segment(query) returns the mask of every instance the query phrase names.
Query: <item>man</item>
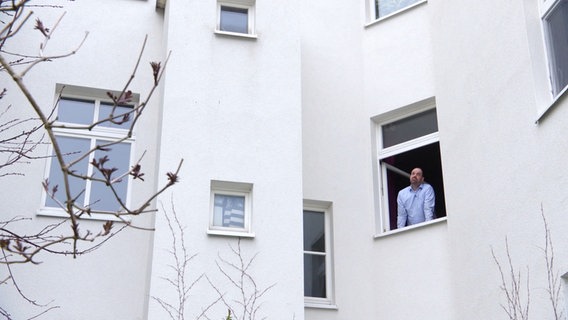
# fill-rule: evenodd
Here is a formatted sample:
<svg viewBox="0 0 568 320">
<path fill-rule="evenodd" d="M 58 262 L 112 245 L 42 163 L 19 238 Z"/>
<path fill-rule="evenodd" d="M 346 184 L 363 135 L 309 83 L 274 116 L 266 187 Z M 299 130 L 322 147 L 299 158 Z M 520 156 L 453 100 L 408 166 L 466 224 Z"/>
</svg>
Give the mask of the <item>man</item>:
<svg viewBox="0 0 568 320">
<path fill-rule="evenodd" d="M 403 189 L 398 193 L 397 201 L 398 207 L 397 228 L 402 228 L 411 225 L 434 219 L 435 195 L 433 188 L 428 184 L 424 182 L 423 172 L 421 168 L 414 168 L 411 173 L 410 178 L 410 186 Z"/>
</svg>

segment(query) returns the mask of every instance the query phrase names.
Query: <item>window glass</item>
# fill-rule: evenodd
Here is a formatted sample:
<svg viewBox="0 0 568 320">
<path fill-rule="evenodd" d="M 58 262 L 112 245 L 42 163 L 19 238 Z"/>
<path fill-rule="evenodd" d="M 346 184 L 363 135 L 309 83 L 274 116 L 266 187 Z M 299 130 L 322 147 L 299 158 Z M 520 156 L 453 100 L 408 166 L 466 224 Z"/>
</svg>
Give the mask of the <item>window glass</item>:
<svg viewBox="0 0 568 320">
<path fill-rule="evenodd" d="M 303 231 L 304 253 L 304 297 L 327 298 L 326 279 L 327 272 L 326 271 L 327 256 L 326 251 L 326 237 L 325 232 L 326 228 L 325 219 L 325 212 L 303 210 Z"/>
<path fill-rule="evenodd" d="M 304 254 L 304 296 L 309 297 L 326 298 L 326 279 L 325 256 L 321 255 L 308 254 Z"/>
<path fill-rule="evenodd" d="M 232 195 L 218 194 L 214 194 L 213 226 L 225 227 L 244 228 L 245 226 L 244 216 L 245 212 L 245 196 Z"/>
<path fill-rule="evenodd" d="M 84 154 L 90 149 L 90 139 L 86 139 L 63 136 L 58 136 L 57 141 L 63 156 L 65 163 L 69 163 L 77 159 Z M 61 168 L 56 157 L 52 157 L 51 162 L 49 178 L 49 185 L 50 193 L 55 186 L 57 186 L 58 190 L 55 194 L 56 199 L 61 202 L 63 202 L 65 198 L 65 186 L 62 173 Z M 75 177 L 69 176 L 69 181 L 72 198 L 80 195 L 77 202 L 82 204 L 84 200 L 86 184 L 85 180 Z M 87 174 L 89 159 L 90 158 L 86 157 L 72 166 L 72 170 L 74 170 L 76 174 L 83 175 Z M 48 195 L 45 205 L 49 207 L 60 207 L 53 199 L 51 199 Z"/>
<path fill-rule="evenodd" d="M 99 114 L 98 120 L 106 119 L 109 118 L 114 106 L 113 104 L 105 103 L 100 103 Z M 125 129 L 129 129 L 131 125 L 133 116 L 132 114 L 128 114 L 128 121 L 123 122 L 119 124 L 108 121 L 100 124 L 101 126 L 108 127 L 120 128 Z M 123 116 L 132 110 L 132 106 L 116 106 L 115 111 L 113 115 L 115 117 L 115 121 L 119 122 L 123 121 Z"/>
<path fill-rule="evenodd" d="M 121 143 L 110 146 L 108 151 L 96 150 L 94 157 L 98 163 L 102 157 L 107 156 L 109 160 L 104 164 L 104 168 L 109 169 L 116 168 L 117 170 L 111 174 L 111 179 L 115 179 L 129 170 L 131 144 L 127 143 Z M 96 210 L 114 212 L 122 209 L 111 189 L 105 183 L 99 182 L 93 182 L 91 188 L 90 201 L 89 206 Z M 121 201 L 126 201 L 128 184 L 128 174 L 112 185 Z M 94 167 L 94 178 L 103 178 L 100 172 Z M 102 145 L 109 142 L 107 141 L 96 140 L 97 145 Z"/>
<path fill-rule="evenodd" d="M 427 111 L 413 115 L 397 121 L 382 125 L 382 134 L 383 148 L 385 148 L 404 142 L 438 131 L 436 109 L 432 109 Z"/>
<path fill-rule="evenodd" d="M 244 8 L 238 8 L 225 6 L 221 6 L 220 19 L 220 30 L 225 31 L 241 33 L 248 33 L 248 9 Z"/>
<path fill-rule="evenodd" d="M 67 166 L 74 163 L 71 168 L 74 174 L 95 179 L 103 179 L 103 175 L 90 163 L 94 160 L 98 162 L 105 156 L 109 158 L 103 166 L 107 169 L 116 169 L 111 175 L 111 179 L 116 179 L 112 185 L 114 191 L 104 183 L 88 179 L 79 178 L 70 176 L 69 180 L 71 196 L 76 199 L 75 205 L 89 207 L 95 211 L 108 212 L 116 212 L 123 209 L 116 198 L 120 199 L 122 203 L 128 205 L 129 175 L 119 178 L 120 175 L 127 174 L 130 168 L 130 156 L 134 140 L 130 138 L 125 141 L 109 146 L 104 150 L 95 150 L 95 146 L 101 146 L 126 136 L 127 130 L 101 130 L 101 126 L 112 127 L 119 129 L 130 129 L 132 121 L 119 125 L 109 123 L 86 130 L 70 130 L 66 127 L 53 129 L 59 146 L 63 154 L 64 161 Z M 105 91 L 100 90 L 93 97 L 89 96 L 82 98 L 61 98 L 58 103 L 57 120 L 61 122 L 88 126 L 93 124 L 96 120 L 108 117 L 112 109 L 112 104 L 104 103 L 96 97 L 102 95 Z M 66 200 L 65 187 L 61 170 L 56 158 L 52 157 L 50 161 L 49 174 L 48 178 L 50 193 L 53 187 L 57 185 L 58 191 L 55 196 L 58 201 L 62 202 Z M 47 195 L 44 204 L 46 210 L 41 210 L 47 215 L 54 215 L 59 216 L 61 212 L 51 208 L 59 208 L 58 204 Z M 115 115 L 121 115 L 132 110 L 132 106 L 118 106 L 115 111 Z"/>
<path fill-rule="evenodd" d="M 304 242 L 304 251 L 310 251 L 325 252 L 325 217 L 322 212 L 308 211 L 304 211 L 304 228 L 303 232 Z"/>
<path fill-rule="evenodd" d="M 58 104 L 58 108 L 57 117 L 58 121 L 78 124 L 89 125 L 93 123 L 93 120 L 95 105 L 94 101 L 89 101 L 70 99 L 65 98 L 60 100 Z"/>
<path fill-rule="evenodd" d="M 377 19 L 409 6 L 423 0 L 375 0 L 376 17 Z"/>
<path fill-rule="evenodd" d="M 560 93 L 568 83 L 568 60 L 565 58 L 568 57 L 568 0 L 561 0 L 553 8 L 549 14 L 545 18 L 545 29 L 547 30 L 548 36 L 549 51 L 553 90 L 554 95 Z"/>
</svg>

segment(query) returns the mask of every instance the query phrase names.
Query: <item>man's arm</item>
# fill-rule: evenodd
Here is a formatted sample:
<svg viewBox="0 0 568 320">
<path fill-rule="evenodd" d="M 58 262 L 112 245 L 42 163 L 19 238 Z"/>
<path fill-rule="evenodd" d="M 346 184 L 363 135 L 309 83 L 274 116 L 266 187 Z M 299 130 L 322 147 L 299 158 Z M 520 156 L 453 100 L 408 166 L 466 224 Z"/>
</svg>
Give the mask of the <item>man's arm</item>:
<svg viewBox="0 0 568 320">
<path fill-rule="evenodd" d="M 435 202 L 435 193 L 433 189 L 430 185 L 427 185 L 427 186 L 424 191 L 425 192 L 424 203 L 424 211 L 425 221 L 433 220 L 434 218 Z"/>
</svg>

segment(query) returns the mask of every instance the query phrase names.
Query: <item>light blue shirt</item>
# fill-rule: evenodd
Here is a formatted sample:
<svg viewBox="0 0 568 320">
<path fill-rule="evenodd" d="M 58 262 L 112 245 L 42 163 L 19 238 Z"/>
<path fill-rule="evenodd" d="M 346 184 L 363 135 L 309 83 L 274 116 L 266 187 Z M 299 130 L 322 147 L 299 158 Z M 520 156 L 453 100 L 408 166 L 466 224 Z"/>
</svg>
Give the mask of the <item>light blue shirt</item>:
<svg viewBox="0 0 568 320">
<path fill-rule="evenodd" d="M 397 228 L 402 228 L 411 225 L 434 219 L 435 195 L 433 188 L 428 183 L 422 183 L 415 192 L 410 185 L 403 189 L 398 193 L 397 202 L 398 207 Z"/>
</svg>

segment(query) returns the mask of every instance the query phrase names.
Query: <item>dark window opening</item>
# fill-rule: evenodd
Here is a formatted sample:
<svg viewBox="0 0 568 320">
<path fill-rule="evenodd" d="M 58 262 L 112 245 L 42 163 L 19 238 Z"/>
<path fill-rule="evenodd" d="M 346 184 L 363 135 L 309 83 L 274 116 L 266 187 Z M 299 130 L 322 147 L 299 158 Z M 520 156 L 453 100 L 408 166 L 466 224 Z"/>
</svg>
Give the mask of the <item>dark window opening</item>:
<svg viewBox="0 0 568 320">
<path fill-rule="evenodd" d="M 436 198 L 435 213 L 435 218 L 446 217 L 446 212 L 440 151 L 439 141 L 431 144 L 398 154 L 381 160 L 382 163 L 388 164 L 387 169 L 387 189 L 389 213 L 390 230 L 397 229 L 397 196 L 399 191 L 409 185 L 409 177 L 403 174 L 399 171 L 409 173 L 416 167 L 422 168 L 426 182 L 430 184 L 434 189 Z"/>
</svg>

